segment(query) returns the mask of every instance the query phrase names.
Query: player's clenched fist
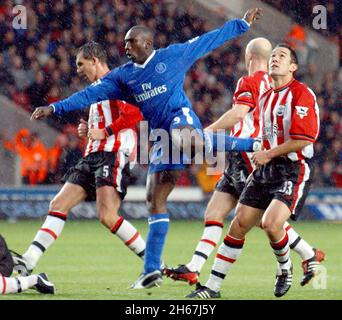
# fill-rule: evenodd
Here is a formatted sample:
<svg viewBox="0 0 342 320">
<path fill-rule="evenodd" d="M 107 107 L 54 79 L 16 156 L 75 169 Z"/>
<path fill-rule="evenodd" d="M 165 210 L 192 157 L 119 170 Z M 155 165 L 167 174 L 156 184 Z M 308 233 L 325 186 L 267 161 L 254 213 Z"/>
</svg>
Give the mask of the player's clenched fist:
<svg viewBox="0 0 342 320">
<path fill-rule="evenodd" d="M 106 136 L 104 130 L 100 129 L 89 129 L 88 134 L 88 138 L 91 140 L 102 140 L 106 138 Z"/>
<path fill-rule="evenodd" d="M 258 167 L 262 166 L 262 165 L 266 164 L 270 161 L 272 160 L 272 159 L 269 154 L 268 150 L 263 150 L 255 152 L 254 152 L 252 156 L 252 160 L 254 164 Z"/>
<path fill-rule="evenodd" d="M 38 120 L 43 119 L 51 115 L 53 112 L 54 111 L 52 106 L 42 106 L 44 107 L 39 107 L 35 109 L 31 116 L 31 120 Z"/>
<path fill-rule="evenodd" d="M 245 13 L 244 18 L 249 24 L 252 24 L 255 20 L 259 19 L 262 15 L 262 9 L 260 8 L 250 8 L 252 9 L 247 9 L 249 10 Z"/>
<path fill-rule="evenodd" d="M 80 138 L 86 138 L 88 133 L 88 124 L 84 119 L 80 119 L 80 122 L 78 126 L 78 134 Z"/>
</svg>

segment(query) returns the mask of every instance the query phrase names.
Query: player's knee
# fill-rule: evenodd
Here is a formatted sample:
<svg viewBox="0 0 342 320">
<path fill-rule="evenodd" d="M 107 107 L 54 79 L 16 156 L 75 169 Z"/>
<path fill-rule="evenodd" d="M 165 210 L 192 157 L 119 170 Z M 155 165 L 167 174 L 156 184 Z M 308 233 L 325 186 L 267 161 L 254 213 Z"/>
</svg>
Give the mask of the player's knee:
<svg viewBox="0 0 342 320">
<path fill-rule="evenodd" d="M 55 197 L 50 201 L 49 208 L 50 211 L 59 211 L 64 213 L 67 214 L 66 210 L 67 211 L 68 211 L 64 202 L 60 197 Z"/>
<path fill-rule="evenodd" d="M 165 201 L 162 199 L 156 199 L 153 197 L 151 198 L 147 198 L 146 200 L 146 204 L 147 208 L 150 213 L 161 213 L 166 212 L 166 201 Z"/>
<path fill-rule="evenodd" d="M 260 226 L 266 233 L 266 234 L 270 235 L 274 234 L 279 231 L 279 226 L 274 221 L 270 220 L 264 220 L 266 221 L 262 221 L 262 224 L 261 222 Z"/>
<path fill-rule="evenodd" d="M 157 203 L 156 202 L 156 201 L 151 200 L 147 200 L 146 203 L 147 208 L 150 213 L 157 212 L 159 209 L 159 207 Z"/>
<path fill-rule="evenodd" d="M 119 218 L 118 212 L 116 211 L 112 212 L 104 211 L 99 211 L 98 214 L 99 221 L 105 226 L 110 229 L 114 227 Z"/>
<path fill-rule="evenodd" d="M 236 228 L 242 233 L 247 233 L 247 232 L 250 228 L 250 222 L 246 219 L 243 217 L 236 216 L 233 221 L 235 225 L 235 229 Z"/>
<path fill-rule="evenodd" d="M 98 205 L 97 208 L 98 217 L 100 222 L 105 226 L 109 228 L 112 228 L 118 220 L 119 218 L 119 210 L 120 206 L 111 206 L 109 209 L 105 204 L 103 205 Z"/>
<path fill-rule="evenodd" d="M 225 215 L 217 211 L 213 211 L 209 209 L 208 208 L 205 212 L 204 217 L 204 221 L 215 221 L 223 223 L 225 216 Z"/>
</svg>

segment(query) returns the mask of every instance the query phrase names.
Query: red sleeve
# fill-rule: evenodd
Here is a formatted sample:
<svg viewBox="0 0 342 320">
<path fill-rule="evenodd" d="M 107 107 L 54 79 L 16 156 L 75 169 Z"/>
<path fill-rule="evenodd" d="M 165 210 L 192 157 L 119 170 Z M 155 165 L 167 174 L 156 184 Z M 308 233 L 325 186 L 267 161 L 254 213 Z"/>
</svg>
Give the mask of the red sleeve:
<svg viewBox="0 0 342 320">
<path fill-rule="evenodd" d="M 298 98 L 294 97 L 292 105 L 292 111 L 291 126 L 289 132 L 291 139 L 298 140 L 307 140 L 311 142 L 315 142 L 318 136 L 319 132 L 319 113 L 318 106 L 316 102 L 315 97 L 307 88 L 301 88 L 301 92 L 298 94 Z"/>
<path fill-rule="evenodd" d="M 111 124 L 107 127 L 105 129 L 107 137 L 108 136 L 117 133 L 121 130 L 129 128 L 134 128 L 138 122 L 140 122 L 143 118 L 143 117 L 138 107 L 135 106 L 127 103 L 124 101 L 117 101 L 117 105 L 119 109 L 119 117 Z"/>
<path fill-rule="evenodd" d="M 233 100 L 233 104 L 240 104 L 249 106 L 252 109 L 256 107 L 256 100 L 254 96 L 253 89 L 252 79 L 249 77 L 243 77 L 238 80 L 238 81 L 236 89 L 234 93 Z"/>
</svg>

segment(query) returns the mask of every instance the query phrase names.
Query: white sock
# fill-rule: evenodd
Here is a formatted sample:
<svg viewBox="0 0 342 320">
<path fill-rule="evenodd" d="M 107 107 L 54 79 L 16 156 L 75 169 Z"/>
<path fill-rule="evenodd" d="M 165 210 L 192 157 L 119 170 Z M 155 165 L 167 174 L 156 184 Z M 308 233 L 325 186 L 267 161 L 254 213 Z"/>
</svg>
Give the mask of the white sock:
<svg viewBox="0 0 342 320">
<path fill-rule="evenodd" d="M 301 238 L 298 234 L 288 222 L 285 222 L 284 227 L 288 234 L 290 248 L 300 255 L 301 259 L 303 260 L 307 260 L 313 257 L 314 253 L 313 249 L 305 240 Z"/>
<path fill-rule="evenodd" d="M 272 248 L 278 262 L 279 262 L 280 268 L 285 269 L 289 269 L 291 265 L 290 255 L 289 238 L 287 233 L 285 229 L 284 232 L 284 236 L 279 241 L 275 242 L 270 242 L 270 244 Z"/>
<path fill-rule="evenodd" d="M 67 217 L 66 215 L 60 212 L 54 211 L 50 211 L 44 223 L 41 228 L 37 233 L 33 241 L 26 252 L 22 255 L 27 262 L 28 267 L 30 270 L 34 269 L 43 253 L 51 246 L 61 233 L 65 224 Z"/>
<path fill-rule="evenodd" d="M 201 238 L 196 248 L 191 261 L 186 265 L 190 271 L 195 272 L 195 271 L 200 272 L 205 263 L 210 255 L 213 251 L 221 237 L 223 227 L 223 223 L 215 221 L 205 221 L 205 227 Z"/>
<path fill-rule="evenodd" d="M 121 216 L 115 225 L 111 230 L 112 233 L 117 235 L 124 243 L 127 247 L 128 247 L 137 255 L 141 258 L 143 259 L 146 245 L 144 240 L 141 236 L 140 234 L 134 226 L 122 217 Z"/>
<path fill-rule="evenodd" d="M 227 235 L 224 240 L 224 241 L 220 246 L 217 253 L 209 278 L 205 286 L 214 291 L 218 292 L 227 274 L 231 268 L 233 264 L 238 258 L 241 254 L 244 243 L 244 239 L 237 239 Z"/>
<path fill-rule="evenodd" d="M 38 279 L 37 275 L 32 275 L 24 277 L 15 277 L 17 278 L 5 277 L 1 275 L 0 276 L 0 293 L 4 294 L 13 293 L 19 293 L 33 287 L 33 286 L 37 284 Z"/>
</svg>

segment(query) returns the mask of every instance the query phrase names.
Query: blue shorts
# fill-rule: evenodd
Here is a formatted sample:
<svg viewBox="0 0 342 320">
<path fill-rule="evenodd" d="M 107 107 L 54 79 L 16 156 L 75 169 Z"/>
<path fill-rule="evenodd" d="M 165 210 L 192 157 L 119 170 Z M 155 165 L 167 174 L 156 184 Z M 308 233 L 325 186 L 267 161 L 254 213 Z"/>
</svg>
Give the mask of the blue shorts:
<svg viewBox="0 0 342 320">
<path fill-rule="evenodd" d="M 182 152 L 179 153 L 176 147 L 172 144 L 170 132 L 174 129 L 176 129 L 182 126 L 189 126 L 197 130 L 203 136 L 203 129 L 199 119 L 192 109 L 188 108 L 182 108 L 182 113 L 174 115 L 170 122 L 162 128 L 163 132 L 157 131 L 160 129 L 156 129 L 151 132 L 159 138 L 153 143 L 150 152 L 150 162 L 148 172 L 150 174 L 166 170 L 184 170 L 191 162 L 183 156 Z M 167 131 L 168 136 L 164 135 Z"/>
</svg>

